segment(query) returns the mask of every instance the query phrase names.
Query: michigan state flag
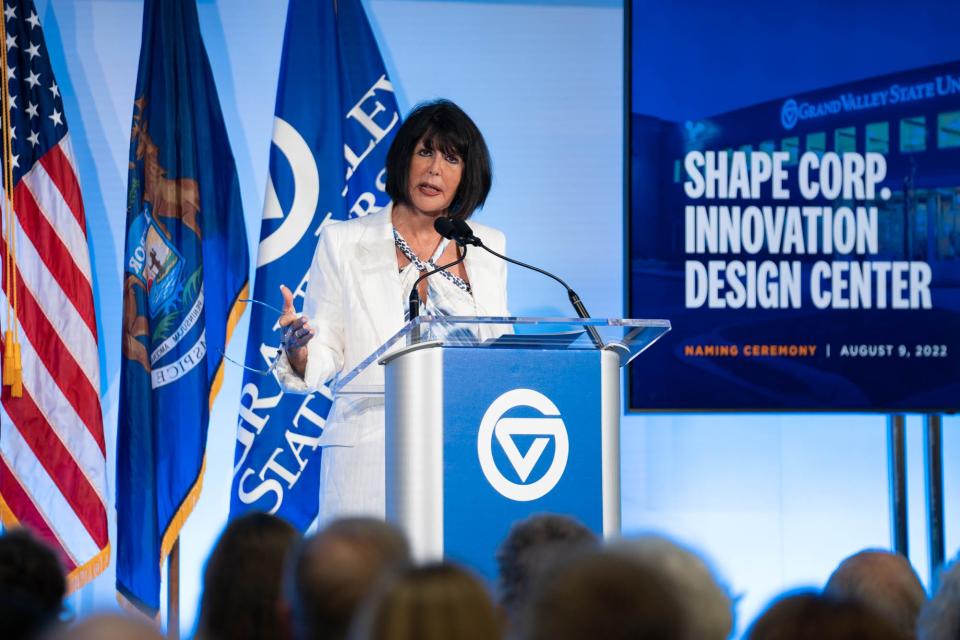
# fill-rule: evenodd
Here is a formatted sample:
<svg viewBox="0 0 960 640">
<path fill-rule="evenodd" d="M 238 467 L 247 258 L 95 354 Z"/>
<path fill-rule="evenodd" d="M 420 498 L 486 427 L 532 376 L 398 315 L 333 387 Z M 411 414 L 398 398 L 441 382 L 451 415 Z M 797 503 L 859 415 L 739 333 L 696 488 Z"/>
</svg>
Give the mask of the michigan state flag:
<svg viewBox="0 0 960 640">
<path fill-rule="evenodd" d="M 331 221 L 366 215 L 386 206 L 384 163 L 387 150 L 400 120 L 393 91 L 360 0 L 290 0 L 288 11 L 275 112 L 270 168 L 260 236 L 254 298 L 281 307 L 280 283 L 294 291 L 297 308 L 301 310 L 309 266 L 321 227 Z M 284 393 L 274 376 L 247 371 L 244 379 L 239 414 L 231 508 L 231 518 L 254 509 L 280 515 L 301 529 L 308 527 L 317 514 L 320 453 L 317 444 L 332 399 L 327 391 L 305 396 Z M 278 354 L 277 312 L 253 305 L 245 365 L 252 369 L 267 370 Z"/>
<path fill-rule="evenodd" d="M 224 346 L 243 309 L 237 299 L 245 297 L 249 260 L 237 175 L 207 55 L 201 38 L 195 0 L 146 0 L 129 157 L 126 244 L 123 283 L 122 359 L 117 450 L 117 589 L 121 596 L 152 616 L 159 610 L 160 568 L 200 493 L 209 411 L 221 383 Z"/>
</svg>

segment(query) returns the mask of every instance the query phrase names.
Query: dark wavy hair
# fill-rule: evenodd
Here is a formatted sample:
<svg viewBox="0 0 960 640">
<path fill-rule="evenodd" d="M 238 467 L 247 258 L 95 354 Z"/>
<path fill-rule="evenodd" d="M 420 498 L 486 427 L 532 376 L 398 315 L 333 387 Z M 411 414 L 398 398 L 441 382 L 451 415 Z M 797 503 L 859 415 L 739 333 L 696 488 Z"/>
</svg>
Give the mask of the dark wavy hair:
<svg viewBox="0 0 960 640">
<path fill-rule="evenodd" d="M 417 143 L 422 140 L 426 148 L 459 157 L 463 164 L 463 171 L 458 189 L 447 213 L 452 218 L 465 220 L 484 204 L 492 184 L 492 167 L 488 149 L 482 135 L 476 125 L 462 109 L 449 100 L 441 99 L 420 104 L 409 114 L 399 129 L 388 151 L 386 162 L 386 191 L 395 204 L 409 204 L 409 168 Z"/>
<path fill-rule="evenodd" d="M 496 559 L 499 570 L 498 589 L 502 606 L 511 617 L 516 618 L 528 598 L 529 592 L 540 573 L 549 568 L 551 563 L 569 554 L 574 549 L 595 547 L 597 543 L 597 536 L 577 520 L 565 515 L 544 513 L 534 515 L 514 525 L 496 553 Z"/>
</svg>

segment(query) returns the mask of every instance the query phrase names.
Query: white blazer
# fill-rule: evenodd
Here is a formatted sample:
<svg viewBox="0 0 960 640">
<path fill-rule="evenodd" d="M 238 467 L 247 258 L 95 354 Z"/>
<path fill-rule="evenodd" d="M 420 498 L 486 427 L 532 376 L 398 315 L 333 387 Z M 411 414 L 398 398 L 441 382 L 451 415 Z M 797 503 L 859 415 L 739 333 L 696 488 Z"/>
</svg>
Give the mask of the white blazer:
<svg viewBox="0 0 960 640">
<path fill-rule="evenodd" d="M 283 366 L 279 376 L 284 387 L 292 391 L 313 392 L 339 373 L 347 373 L 402 328 L 407 301 L 401 286 L 393 234 L 392 207 L 386 207 L 379 212 L 347 221 L 327 224 L 321 233 L 310 270 L 303 312 L 315 333 L 308 345 L 308 357 L 304 378 L 300 378 Z M 384 427 L 382 398 L 335 397 L 320 442 L 320 446 L 354 444 Z M 464 263 L 478 315 L 507 316 L 506 263 L 477 247 L 470 247 Z M 484 244 L 501 254 L 505 253 L 505 237 L 501 231 L 470 221 L 471 227 Z M 353 384 L 365 386 L 382 386 L 384 381 L 383 366 L 371 365 Z M 503 333 L 495 327 L 481 325 L 481 339 Z"/>
<path fill-rule="evenodd" d="M 283 354 L 278 364 L 277 377 L 286 390 L 304 393 L 314 392 L 333 377 L 351 370 L 402 328 L 407 301 L 401 286 L 393 235 L 392 208 L 388 207 L 377 213 L 348 221 L 329 224 L 322 230 L 309 274 L 304 312 L 315 334 L 308 344 L 307 365 L 303 379 L 293 372 Z M 320 476 L 320 523 L 351 513 L 384 517 L 384 400 L 382 396 L 336 395 L 317 445 L 323 447 Z M 507 316 L 506 263 L 480 249 L 471 247 L 464 262 L 478 315 Z M 502 232 L 471 221 L 475 234 L 488 246 L 502 255 L 506 248 Z M 375 363 L 351 384 L 382 387 L 384 379 L 383 367 Z M 480 339 L 501 334 L 500 328 L 481 325 Z"/>
</svg>

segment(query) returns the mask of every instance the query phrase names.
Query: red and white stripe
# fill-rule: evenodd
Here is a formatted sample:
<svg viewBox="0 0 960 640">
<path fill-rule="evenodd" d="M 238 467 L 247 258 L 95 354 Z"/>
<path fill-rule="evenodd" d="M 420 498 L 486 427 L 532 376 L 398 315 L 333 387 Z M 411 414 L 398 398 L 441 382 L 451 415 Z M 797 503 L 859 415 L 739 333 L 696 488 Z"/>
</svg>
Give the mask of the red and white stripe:
<svg viewBox="0 0 960 640">
<path fill-rule="evenodd" d="M 3 388 L 0 422 L 0 508 L 5 518 L 30 527 L 58 549 L 70 576 L 70 588 L 75 589 L 99 573 L 107 563 L 109 544 L 107 529 L 106 456 L 99 392 L 99 360 L 90 263 L 83 206 L 68 135 L 38 161 L 14 189 L 17 314 L 23 370 L 23 398 L 12 398 L 8 387 Z M 4 306 L 11 295 L 5 276 L 0 301 Z M 6 256 L 6 239 L 0 245 Z M 0 313 L 5 330 L 7 319 Z"/>
</svg>

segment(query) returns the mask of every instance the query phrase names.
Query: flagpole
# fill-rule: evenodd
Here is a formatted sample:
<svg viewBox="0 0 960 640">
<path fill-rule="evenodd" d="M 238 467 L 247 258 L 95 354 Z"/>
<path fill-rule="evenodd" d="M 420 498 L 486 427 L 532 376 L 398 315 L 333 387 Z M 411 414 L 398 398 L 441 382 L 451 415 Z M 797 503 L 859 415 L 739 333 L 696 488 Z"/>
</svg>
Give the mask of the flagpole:
<svg viewBox="0 0 960 640">
<path fill-rule="evenodd" d="M 180 636 L 179 621 L 180 623 L 179 607 L 179 536 L 174 543 L 168 558 L 168 587 L 167 594 L 168 600 L 167 615 L 168 619 L 167 628 L 167 637 L 171 640 L 179 640 Z"/>
</svg>

